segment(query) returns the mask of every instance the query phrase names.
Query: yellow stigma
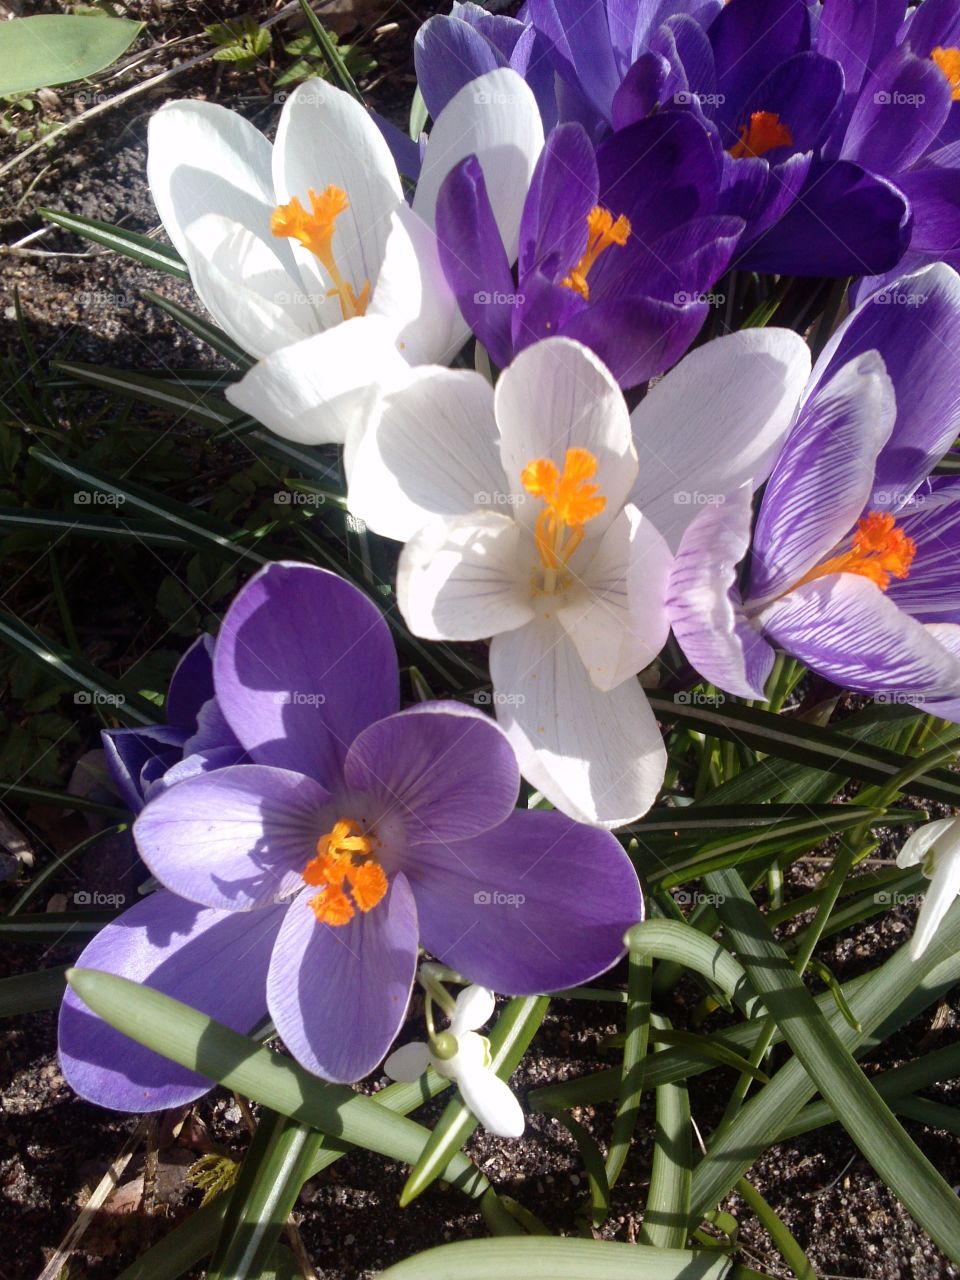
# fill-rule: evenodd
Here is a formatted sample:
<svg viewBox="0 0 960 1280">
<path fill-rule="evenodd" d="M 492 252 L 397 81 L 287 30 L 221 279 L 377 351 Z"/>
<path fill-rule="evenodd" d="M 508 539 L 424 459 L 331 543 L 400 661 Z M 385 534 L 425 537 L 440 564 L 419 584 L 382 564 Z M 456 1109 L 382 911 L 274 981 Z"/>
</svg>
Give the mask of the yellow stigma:
<svg viewBox="0 0 960 1280">
<path fill-rule="evenodd" d="M 960 48 L 938 46 L 931 51 L 931 59 L 944 75 L 950 86 L 953 100 L 960 100 Z"/>
<path fill-rule="evenodd" d="M 593 208 L 587 217 L 588 234 L 587 245 L 580 259 L 561 281 L 562 285 L 575 291 L 585 300 L 589 300 L 589 288 L 587 277 L 592 267 L 603 252 L 614 245 L 622 247 L 626 244 L 631 232 L 631 225 L 626 216 L 620 215 L 615 221 L 609 210 L 598 205 Z"/>
<path fill-rule="evenodd" d="M 320 194 L 307 188 L 311 209 L 309 213 L 295 195 L 288 203 L 276 206 L 271 218 L 271 231 L 275 237 L 294 239 L 318 258 L 327 272 L 334 286 L 326 296 L 338 296 L 343 318 L 348 319 L 365 314 L 370 292 L 370 282 L 365 280 L 359 296 L 338 268 L 333 252 L 332 244 L 337 218 L 350 207 L 346 192 L 331 184 Z"/>
<path fill-rule="evenodd" d="M 852 538 L 850 550 L 828 560 L 807 573 L 795 586 L 833 573 L 848 572 L 867 577 L 884 591 L 889 587 L 891 576 L 901 580 L 906 578 L 916 552 L 916 543 L 897 526 L 893 514 L 873 511 L 859 520 L 857 529 Z"/>
<path fill-rule="evenodd" d="M 342 817 L 317 843 L 317 856 L 309 861 L 302 874 L 305 883 L 322 887 L 320 892 L 311 899 L 310 905 L 318 922 L 333 926 L 341 926 L 349 922 L 358 910 L 364 913 L 376 906 L 384 897 L 388 888 L 387 876 L 380 865 L 371 855 L 377 842 L 354 820 Z"/>
<path fill-rule="evenodd" d="M 535 541 L 543 569 L 543 590 L 549 594 L 555 590 L 559 576 L 584 537 L 584 525 L 602 512 L 607 501 L 599 492 L 599 486 L 591 482 L 598 469 L 597 458 L 584 448 L 568 448 L 566 453 L 562 472 L 550 458 L 533 459 L 523 470 L 520 478 L 524 488 L 532 497 L 542 500 L 545 508 L 536 519 Z"/>
<path fill-rule="evenodd" d="M 789 127 L 782 123 L 778 114 L 761 111 L 752 113 L 749 123 L 740 127 L 740 140 L 728 151 L 732 158 L 761 157 L 772 149 L 792 145 L 793 137 Z"/>
</svg>

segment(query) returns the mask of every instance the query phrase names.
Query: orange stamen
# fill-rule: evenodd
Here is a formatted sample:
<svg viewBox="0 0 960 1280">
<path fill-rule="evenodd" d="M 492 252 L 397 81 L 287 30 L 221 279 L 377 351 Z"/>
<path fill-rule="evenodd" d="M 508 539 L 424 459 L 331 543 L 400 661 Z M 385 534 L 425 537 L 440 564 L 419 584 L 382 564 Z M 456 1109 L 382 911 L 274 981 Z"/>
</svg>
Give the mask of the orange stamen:
<svg viewBox="0 0 960 1280">
<path fill-rule="evenodd" d="M 567 564 L 584 536 L 584 525 L 602 512 L 606 505 L 606 499 L 598 493 L 599 485 L 590 483 L 598 468 L 597 458 L 584 448 L 569 448 L 566 452 L 562 474 L 552 459 L 543 458 L 532 460 L 521 473 L 521 481 L 528 494 L 545 502 L 544 510 L 538 515 L 535 527 L 535 541 L 544 571 L 544 589 L 548 594 L 554 590 L 558 575 Z"/>
<path fill-rule="evenodd" d="M 772 149 L 792 145 L 793 137 L 789 127 L 781 122 L 778 114 L 764 111 L 752 113 L 749 123 L 740 127 L 740 140 L 728 151 L 732 158 L 761 157 Z"/>
<path fill-rule="evenodd" d="M 935 65 L 939 68 L 946 78 L 950 86 L 953 100 L 960 100 L 960 48 L 936 46 L 932 51 L 930 56 Z"/>
<path fill-rule="evenodd" d="M 334 926 L 345 925 L 355 916 L 355 909 L 365 913 L 377 905 L 384 897 L 388 888 L 387 876 L 380 865 L 371 855 L 377 841 L 363 832 L 361 825 L 350 819 L 340 819 L 317 843 L 317 856 L 308 862 L 302 873 L 303 880 L 310 885 L 324 886 L 309 902 L 318 922 Z"/>
<path fill-rule="evenodd" d="M 332 244 L 337 218 L 350 207 L 346 192 L 331 184 L 320 194 L 308 188 L 311 211 L 307 213 L 298 196 L 294 196 L 288 203 L 276 206 L 271 218 L 271 231 L 275 237 L 294 239 L 318 258 L 326 270 L 334 286 L 326 296 L 339 296 L 343 318 L 348 319 L 365 314 L 370 292 L 370 283 L 366 280 L 358 296 L 339 270 L 333 253 Z"/>
<path fill-rule="evenodd" d="M 575 291 L 585 300 L 589 300 L 589 287 L 586 277 L 601 254 L 613 245 L 624 247 L 631 232 L 631 225 L 626 216 L 621 215 L 615 220 L 608 210 L 598 205 L 593 208 L 587 217 L 588 235 L 586 248 L 577 263 L 561 281 L 562 285 Z"/>
<path fill-rule="evenodd" d="M 888 588 L 891 578 L 906 579 L 916 552 L 916 543 L 898 527 L 894 516 L 889 513 L 872 511 L 859 520 L 857 530 L 853 535 L 850 550 L 828 560 L 807 573 L 796 585 L 800 586 L 804 583 L 830 574 L 844 572 L 859 574 L 868 578 L 884 590 Z"/>
</svg>

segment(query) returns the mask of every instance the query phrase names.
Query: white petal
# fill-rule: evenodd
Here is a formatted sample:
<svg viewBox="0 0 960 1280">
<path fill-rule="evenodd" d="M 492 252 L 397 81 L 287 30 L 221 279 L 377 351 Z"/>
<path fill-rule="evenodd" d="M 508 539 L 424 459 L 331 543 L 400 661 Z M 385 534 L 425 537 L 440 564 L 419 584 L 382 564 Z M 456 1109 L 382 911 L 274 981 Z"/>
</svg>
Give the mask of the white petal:
<svg viewBox="0 0 960 1280">
<path fill-rule="evenodd" d="M 247 352 L 258 359 L 318 332 L 317 316 L 311 298 L 304 293 L 298 276 L 293 278 L 271 246 L 248 229 L 222 215 L 210 213 L 196 220 L 186 229 L 185 258 L 199 297 L 223 330 Z"/>
<path fill-rule="evenodd" d="M 197 219 L 210 211 L 231 218 L 267 241 L 270 237 L 270 220 L 275 204 L 271 167 L 272 147 L 263 134 L 239 114 L 216 104 L 198 101 L 176 101 L 161 107 L 149 120 L 147 176 L 156 206 L 170 239 L 179 252 L 186 257 L 185 229 Z M 292 269 L 293 258 L 284 251 L 286 264 Z"/>
<path fill-rule="evenodd" d="M 435 223 L 436 198 L 443 180 L 455 165 L 473 153 L 480 162 L 498 228 L 510 262 L 516 259 L 523 206 L 543 143 L 542 121 L 533 94 L 521 77 L 511 69 L 500 68 L 477 78 L 460 89 L 441 112 L 430 133 L 412 208 L 432 227 Z"/>
<path fill-rule="evenodd" d="M 921 864 L 927 853 L 940 837 L 955 827 L 960 831 L 960 818 L 946 818 L 923 823 L 906 839 L 896 858 L 896 865 L 901 868 L 906 868 Z"/>
<path fill-rule="evenodd" d="M 457 1083 L 464 1102 L 487 1131 L 497 1136 L 515 1138 L 522 1136 L 525 1124 L 522 1108 L 507 1084 L 490 1069 L 477 1069 L 459 1075 Z"/>
<path fill-rule="evenodd" d="M 713 340 L 691 352 L 652 389 L 632 414 L 633 433 L 640 464 L 632 499 L 650 518 L 675 550 L 681 533 L 705 501 L 703 495 L 725 495 L 749 480 L 755 489 L 767 478 L 775 456 L 791 424 L 810 369 L 810 351 L 802 337 L 786 329 L 749 329 Z"/>
<path fill-rule="evenodd" d="M 373 416 L 384 392 L 393 388 L 409 377 L 409 368 L 397 350 L 395 330 L 381 317 L 359 317 L 275 352 L 257 363 L 240 381 L 226 390 L 228 400 L 282 437 L 304 444 L 343 443 L 351 430 L 362 431 Z"/>
<path fill-rule="evenodd" d="M 410 365 L 449 364 L 469 336 L 469 328 L 463 320 L 440 264 L 435 233 L 417 214 L 403 204 L 391 216 L 392 225 L 386 245 L 384 259 L 367 311 L 367 315 L 385 315 L 399 327 L 399 348 Z"/>
<path fill-rule="evenodd" d="M 960 849 L 955 848 L 938 862 L 920 910 L 910 948 L 911 959 L 916 960 L 923 954 L 933 939 L 935 933 L 960 891 Z"/>
<path fill-rule="evenodd" d="M 438 640 L 479 640 L 525 624 L 534 617 L 529 590 L 525 590 L 517 569 L 521 529 L 509 516 L 490 511 L 428 524 L 406 544 L 399 563 L 397 578 L 397 602 L 408 626 L 417 636 Z"/>
<path fill-rule="evenodd" d="M 383 1072 L 394 1081 L 406 1083 L 414 1082 L 425 1072 L 430 1064 L 430 1055 L 428 1045 L 423 1042 L 411 1042 L 399 1048 L 389 1055 L 383 1065 Z"/>
<path fill-rule="evenodd" d="M 374 288 L 383 261 L 392 212 L 403 202 L 402 185 L 392 156 L 382 134 L 364 107 L 349 94 L 316 78 L 302 83 L 284 104 L 274 146 L 273 173 L 277 203 L 284 203 L 296 196 L 308 207 L 308 188 L 320 193 L 332 184 L 345 192 L 350 207 L 337 219 L 332 248 L 340 270 L 359 295 L 366 280 Z M 292 249 L 303 272 L 312 279 L 322 279 L 322 272 L 313 253 L 295 244 Z"/>
<path fill-rule="evenodd" d="M 450 1031 L 458 1037 L 465 1032 L 476 1031 L 487 1023 L 493 1014 L 495 1006 L 495 997 L 493 992 L 482 986 L 472 985 L 463 989 L 456 998 L 454 1011 L 450 1023 Z"/>
<path fill-rule="evenodd" d="M 533 523 L 543 504 L 525 493 L 519 476 L 531 460 L 548 457 L 562 470 L 567 448 L 584 448 L 594 455 L 599 466 L 593 481 L 606 501 L 605 509 L 588 524 L 590 537 L 597 537 L 613 522 L 628 496 L 638 470 L 628 413 L 621 389 L 603 363 L 584 345 L 566 338 L 549 338 L 524 349 L 501 376 L 496 389 L 495 410 L 501 437 L 503 463 L 511 489 L 518 499 L 518 515 L 527 523 Z"/>
<path fill-rule="evenodd" d="M 560 598 L 559 619 L 573 640 L 595 686 L 608 691 L 645 668 L 658 655 L 667 639 L 670 625 L 666 609 L 667 589 L 673 557 L 662 537 L 649 520 L 631 505 L 623 510 L 607 530 L 581 576 Z"/>
<path fill-rule="evenodd" d="M 497 717 L 514 748 L 524 777 L 560 810 L 575 819 L 610 829 L 638 819 L 651 807 L 662 782 L 666 764 L 666 754 L 661 735 L 645 695 L 637 681 L 627 681 L 608 693 L 593 685 L 574 644 L 556 618 L 544 615 L 528 626 L 494 637 L 490 653 L 490 668 L 495 691 Z"/>
<path fill-rule="evenodd" d="M 434 517 L 460 515 L 485 506 L 511 510 L 505 500 L 506 480 L 498 458 L 492 388 L 479 373 L 428 366 L 409 372 L 405 386 L 385 397 L 375 424 L 363 435 L 356 434 L 345 458 L 351 511 L 377 533 L 405 542 Z"/>
</svg>

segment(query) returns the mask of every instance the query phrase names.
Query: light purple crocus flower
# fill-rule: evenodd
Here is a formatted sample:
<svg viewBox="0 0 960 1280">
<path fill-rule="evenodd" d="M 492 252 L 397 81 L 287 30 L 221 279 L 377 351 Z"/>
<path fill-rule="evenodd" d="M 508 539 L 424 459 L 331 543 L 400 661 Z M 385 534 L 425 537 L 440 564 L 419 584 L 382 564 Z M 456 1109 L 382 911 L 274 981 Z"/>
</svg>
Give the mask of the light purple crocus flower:
<svg viewBox="0 0 960 1280">
<path fill-rule="evenodd" d="M 813 371 L 794 426 L 769 477 L 751 540 L 752 493 L 748 485 L 728 492 L 720 502 L 700 512 L 683 536 L 670 585 L 669 608 L 674 631 L 690 663 L 707 679 L 735 695 L 761 699 L 777 645 L 841 687 L 922 703 L 927 712 L 960 719 L 960 483 L 951 477 L 930 476 L 960 432 L 960 276 L 941 263 L 903 279 L 858 306 L 829 342 Z M 750 562 L 742 594 L 738 566 L 750 549 Z"/>
<path fill-rule="evenodd" d="M 399 709 L 398 663 L 386 622 L 373 603 L 343 579 L 311 566 L 278 562 L 265 568 L 240 592 L 224 618 L 212 660 L 216 701 L 250 761 L 185 779 L 146 804 L 133 829 L 141 856 L 165 888 L 140 902 L 99 933 L 81 955 L 78 965 L 121 975 L 169 994 L 245 1033 L 270 1016 L 292 1054 L 308 1069 L 334 1081 L 356 1081 L 379 1064 L 403 1023 L 421 945 L 472 980 L 508 994 L 531 994 L 586 981 L 610 967 L 621 956 L 623 931 L 643 913 L 633 866 L 614 837 L 552 812 L 514 810 L 519 788 L 518 764 L 502 730 L 478 710 L 448 701 Z M 121 1110 L 152 1111 L 182 1104 L 203 1094 L 211 1083 L 139 1046 L 91 1014 L 70 992 L 61 1010 L 60 1051 L 65 1077 L 82 1097 Z"/>
</svg>

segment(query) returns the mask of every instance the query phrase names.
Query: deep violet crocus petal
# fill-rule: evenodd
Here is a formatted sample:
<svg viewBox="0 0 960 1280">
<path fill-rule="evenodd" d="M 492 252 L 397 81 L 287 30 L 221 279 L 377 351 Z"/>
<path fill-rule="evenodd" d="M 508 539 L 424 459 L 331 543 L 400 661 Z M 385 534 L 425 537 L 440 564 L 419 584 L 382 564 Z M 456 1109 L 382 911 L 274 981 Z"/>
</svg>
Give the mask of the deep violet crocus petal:
<svg viewBox="0 0 960 1280">
<path fill-rule="evenodd" d="M 214 673 L 218 702 L 241 744 L 256 763 L 287 768 L 310 775 L 327 786 L 337 781 L 346 752 L 357 733 L 372 722 L 396 711 L 399 704 L 399 678 L 396 654 L 387 624 L 374 604 L 349 583 L 330 572 L 302 564 L 276 562 L 261 570 L 238 594 L 223 619 L 215 650 Z"/>
<path fill-rule="evenodd" d="M 439 258 L 447 281 L 456 298 L 464 319 L 498 367 L 504 367 L 512 359 L 511 323 L 515 297 L 515 288 L 509 261 L 497 226 L 479 161 L 472 155 L 456 165 L 445 178 L 438 193 L 436 216 Z"/>
<path fill-rule="evenodd" d="M 616 839 L 608 833 L 578 824 L 557 812 L 520 811 L 486 834 L 455 845 L 455 857 L 442 845 L 423 845 L 412 851 L 406 867 L 417 903 L 422 943 L 430 952 L 477 983 L 510 995 L 534 994 L 588 981 L 613 965 L 623 953 L 623 933 L 642 918 L 642 901 L 635 871 Z"/>
<path fill-rule="evenodd" d="M 816 36 L 816 47 L 820 53 L 838 62 L 843 70 L 846 92 L 853 95 L 858 91 L 863 81 L 892 47 L 904 10 L 903 0 L 824 0 Z"/>
<path fill-rule="evenodd" d="M 267 1000 L 271 1016 L 288 1049 L 303 1066 L 330 1081 L 350 1084 L 369 1074 L 381 1062 L 403 1023 L 417 966 L 418 933 L 416 908 L 409 884 L 401 872 L 393 876 L 386 897 L 367 913 L 358 913 L 342 927 L 318 923 L 309 902 L 317 891 L 308 887 L 288 907 L 271 959 L 267 984 Z"/>
<path fill-rule="evenodd" d="M 195 1008 L 242 1033 L 250 1032 L 266 1015 L 266 977 L 270 956 L 285 910 L 277 907 L 247 915 L 203 908 L 162 890 L 145 898 L 102 929 L 81 953 L 76 966 L 109 972 L 150 987 Z M 59 1052 L 64 1075 L 71 1086 L 83 1099 L 120 1111 L 137 1112 L 159 1111 L 184 1105 L 203 1095 L 214 1083 L 137 1044 L 93 1014 L 71 990 L 67 991 L 60 1011 Z"/>
<path fill-rule="evenodd" d="M 598 201 L 598 181 L 595 151 L 585 131 L 578 124 L 565 124 L 554 129 L 547 138 L 535 169 L 521 219 L 518 269 L 521 282 L 530 271 L 538 271 L 549 278 L 562 279 L 577 263 L 586 247 L 588 230 L 587 217 Z"/>
<path fill-rule="evenodd" d="M 323 822 L 330 796 L 317 781 L 296 772 L 261 765 L 240 765 L 194 776 L 165 791 L 144 808 L 132 830 L 139 852 L 151 871 L 167 888 L 192 901 L 220 909 L 244 911 L 288 897 L 301 885 L 301 872 L 316 853 L 317 841 L 332 824 Z"/>
<path fill-rule="evenodd" d="M 353 791 L 377 796 L 384 806 L 383 814 L 401 825 L 409 843 L 460 841 L 482 833 L 504 821 L 514 809 L 519 793 L 520 775 L 513 749 L 495 722 L 477 710 L 450 701 L 413 706 L 368 727 L 353 742 L 343 768 L 347 786 Z"/>
<path fill-rule="evenodd" d="M 718 91 L 723 95 L 722 116 L 727 123 L 738 114 L 741 106 L 771 68 L 809 47 L 809 20 L 805 0 L 729 0 L 710 28 L 709 35 L 715 58 Z"/>
<path fill-rule="evenodd" d="M 826 162 L 814 161 L 800 194 L 781 220 L 767 230 L 737 263 L 742 269 L 806 276 L 840 277 L 849 275 L 878 274 L 892 267 L 900 258 L 909 236 L 909 212 L 906 200 L 896 186 L 848 161 Z"/>
<path fill-rule="evenodd" d="M 843 91 L 843 77 L 839 66 L 833 61 L 813 52 L 802 52 L 786 60 L 767 75 L 746 101 L 734 123 L 734 132 L 725 134 L 721 129 L 721 141 L 727 151 L 740 140 L 740 128 L 756 112 L 773 112 L 790 131 L 791 139 L 788 150 L 775 147 L 764 156 L 773 165 L 790 153 L 801 153 L 816 150 L 828 135 L 841 102 Z"/>
<path fill-rule="evenodd" d="M 688 297 L 681 292 L 684 301 L 678 303 L 653 298 L 607 299 L 581 311 L 565 323 L 562 335 L 580 342 L 594 350 L 624 389 L 637 386 L 673 366 L 687 350 L 701 329 L 709 309 L 708 303 L 695 297 Z"/>
<path fill-rule="evenodd" d="M 495 47 L 490 40 L 473 26 L 457 17 L 446 15 L 435 15 L 426 21 L 415 34 L 414 55 L 417 83 L 431 117 L 435 119 L 457 92 L 472 80 L 498 68 L 508 66 L 508 58 Z"/>
<path fill-rule="evenodd" d="M 594 109 L 606 120 L 610 119 L 612 99 L 620 81 L 611 41 L 605 6 L 599 3 L 584 5 L 581 0 L 529 0 L 527 7 L 529 18 L 550 44 L 551 56 L 560 75 L 576 86 Z"/>
<path fill-rule="evenodd" d="M 919 58 L 907 49 L 899 48 L 890 54 L 866 83 L 850 119 L 839 154 L 869 169 L 893 177 L 922 158 L 946 122 L 952 103 L 950 88 L 944 76 L 931 60 Z"/>
</svg>

